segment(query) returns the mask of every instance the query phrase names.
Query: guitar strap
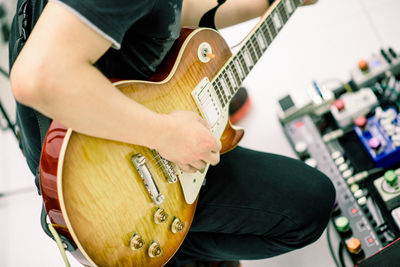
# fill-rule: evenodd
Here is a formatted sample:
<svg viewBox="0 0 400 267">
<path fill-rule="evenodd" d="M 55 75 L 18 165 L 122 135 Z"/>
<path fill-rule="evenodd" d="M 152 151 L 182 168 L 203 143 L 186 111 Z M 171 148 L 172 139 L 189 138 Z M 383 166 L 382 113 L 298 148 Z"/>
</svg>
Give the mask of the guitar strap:
<svg viewBox="0 0 400 267">
<path fill-rule="evenodd" d="M 199 25 L 199 27 L 206 27 L 214 29 L 217 29 L 215 23 L 215 16 L 216 12 L 220 6 L 226 2 L 226 0 L 218 0 L 218 2 L 217 6 L 213 8 L 204 14 L 200 20 Z"/>
</svg>

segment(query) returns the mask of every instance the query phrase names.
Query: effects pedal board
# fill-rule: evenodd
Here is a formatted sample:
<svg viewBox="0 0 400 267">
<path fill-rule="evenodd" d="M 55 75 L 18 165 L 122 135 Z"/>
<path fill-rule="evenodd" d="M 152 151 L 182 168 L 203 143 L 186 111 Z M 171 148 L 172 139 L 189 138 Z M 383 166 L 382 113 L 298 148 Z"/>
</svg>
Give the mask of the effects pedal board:
<svg viewBox="0 0 400 267">
<path fill-rule="evenodd" d="M 333 218 L 335 224 L 339 225 L 345 239 L 355 237 L 359 240 L 365 256 L 368 257 L 374 254 L 386 245 L 380 239 L 374 228 L 374 223 L 368 217 L 369 215 L 368 210 L 360 206 L 356 198 L 353 194 L 344 177 L 350 178 L 354 173 L 354 169 L 345 157 L 343 150 L 336 144 L 332 144 L 328 146 L 324 143 L 319 132 L 313 122 L 310 116 L 306 115 L 289 123 L 284 126 L 284 130 L 300 158 L 304 159 L 307 163 L 311 161 L 315 163 L 314 167 L 318 169 L 329 177 L 333 183 L 336 189 L 337 201 L 335 209 L 335 215 Z"/>
<path fill-rule="evenodd" d="M 400 119 L 399 111 L 400 107 L 400 79 L 399 60 L 396 53 L 391 49 L 389 61 L 384 58 L 389 56 L 381 52 L 379 63 L 375 57 L 367 67 L 361 64 L 359 73 L 352 73 L 357 83 L 364 86 L 371 85 L 352 92 L 344 92 L 336 97 L 339 101 L 332 101 L 331 108 L 325 113 L 306 112 L 292 117 L 279 115 L 282 126 L 286 135 L 298 157 L 309 165 L 321 171 L 329 177 L 334 185 L 336 192 L 336 201 L 331 220 L 344 246 L 355 266 L 363 267 L 374 266 L 400 266 Z M 391 72 L 381 79 L 382 72 Z M 373 86 L 379 86 L 378 90 Z"/>
</svg>

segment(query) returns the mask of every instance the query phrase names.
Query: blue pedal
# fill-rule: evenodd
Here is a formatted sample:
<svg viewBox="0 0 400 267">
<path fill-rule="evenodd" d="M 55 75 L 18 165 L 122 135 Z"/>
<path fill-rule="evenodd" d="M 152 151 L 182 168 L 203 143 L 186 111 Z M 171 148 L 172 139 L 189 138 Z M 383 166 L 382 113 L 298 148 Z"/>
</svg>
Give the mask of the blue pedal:
<svg viewBox="0 0 400 267">
<path fill-rule="evenodd" d="M 384 111 L 377 109 L 375 115 L 369 118 L 364 127 L 358 126 L 354 127 L 355 132 L 362 143 L 368 152 L 377 167 L 389 167 L 399 162 L 400 162 L 400 119 L 395 109 L 391 108 Z"/>
</svg>

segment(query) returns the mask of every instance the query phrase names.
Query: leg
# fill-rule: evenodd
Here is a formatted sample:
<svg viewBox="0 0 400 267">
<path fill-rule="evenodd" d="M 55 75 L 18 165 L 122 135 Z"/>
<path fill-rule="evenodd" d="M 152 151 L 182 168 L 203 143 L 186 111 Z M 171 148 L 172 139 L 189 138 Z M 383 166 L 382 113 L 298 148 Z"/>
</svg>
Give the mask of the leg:
<svg viewBox="0 0 400 267">
<path fill-rule="evenodd" d="M 275 256 L 304 246 L 318 239 L 328 222 L 335 197 L 334 188 L 328 177 L 300 161 L 277 155 L 253 151 L 239 147 L 221 157 L 221 162 L 215 167 L 210 168 L 205 186 L 201 190 L 194 220 L 188 235 L 175 257 L 179 262 L 190 260 L 216 260 L 259 259 Z"/>
</svg>

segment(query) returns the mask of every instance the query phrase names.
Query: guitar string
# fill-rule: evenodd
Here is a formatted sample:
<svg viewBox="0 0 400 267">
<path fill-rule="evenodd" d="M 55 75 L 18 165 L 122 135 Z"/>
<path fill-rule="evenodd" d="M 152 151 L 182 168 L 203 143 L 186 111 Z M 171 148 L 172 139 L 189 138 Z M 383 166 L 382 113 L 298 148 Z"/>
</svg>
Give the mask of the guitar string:
<svg viewBox="0 0 400 267">
<path fill-rule="evenodd" d="M 240 81 L 242 80 L 238 73 L 237 65 L 233 62 L 234 56 L 233 56 L 230 61 L 227 65 L 230 69 L 229 73 Z M 156 155 L 147 162 L 153 166 L 154 161 L 156 161 L 155 165 L 159 165 L 156 167 L 156 171 L 162 168 L 164 164 L 162 161 L 162 156 L 156 151 L 157 155 Z M 235 79 L 233 83 L 238 86 L 232 86 L 232 82 L 228 79 L 225 80 L 223 76 L 227 73 L 223 71 L 216 78 L 216 80 L 223 80 L 225 84 L 227 84 L 226 80 L 231 85 L 230 88 L 234 87 L 234 91 L 238 89 L 240 86 Z M 248 39 L 248 41 L 252 49 L 249 49 L 246 44 L 243 47 L 247 49 L 249 53 L 255 56 L 257 62 L 260 57 L 257 54 L 256 48 L 254 48 L 254 40 Z M 201 116 L 201 113 L 199 108 L 191 96 L 185 96 L 188 101 L 194 102 L 195 106 L 195 110 L 187 110 L 195 112 Z M 288 19 L 287 18 L 285 22 L 281 17 L 281 13 L 277 12 L 278 15 L 281 20 L 282 26 L 277 29 L 273 27 L 277 34 Z M 267 17 L 264 22 L 269 26 L 275 26 L 272 21 L 271 17 Z M 220 100 L 223 104 L 227 104 L 228 103 L 236 92 L 232 93 L 234 94 L 229 94 L 227 103 L 225 101 L 222 97 Z M 263 35 L 265 41 L 267 39 L 263 30 L 258 32 Z M 291 14 L 287 12 L 284 6 L 285 15 L 289 18 Z M 272 42 L 274 38 L 273 34 L 267 33 L 272 40 L 270 41 Z M 226 96 L 225 92 L 223 87 L 222 90 L 218 88 L 219 91 Z M 244 66 L 238 66 L 242 68 L 246 67 L 250 69 L 244 61 Z M 266 49 L 261 48 L 262 52 L 265 52 Z M 256 40 L 255 43 L 259 46 L 258 42 Z M 213 88 L 215 92 L 218 89 Z M 235 71 L 231 71 L 233 67 Z M 267 44 L 266 46 L 269 46 L 268 41 Z M 240 64 L 240 61 L 237 62 Z"/>
<path fill-rule="evenodd" d="M 149 159 L 148 163 L 151 164 L 153 164 L 155 160 L 158 166 L 159 165 L 160 165 L 156 170 L 163 168 L 162 157 L 156 150 L 157 155 Z M 200 109 L 197 105 L 193 98 L 189 95 L 185 95 L 186 101 L 195 105 L 195 109 L 190 110 L 189 108 L 187 111 L 197 112 L 196 113 L 201 116 L 201 113 Z M 216 81 L 218 79 L 222 79 L 222 78 L 225 73 L 226 72 L 222 71 L 221 74 L 216 77 Z M 234 76 L 235 76 L 240 80 L 242 79 L 236 74 L 231 71 L 230 73 Z M 237 90 L 240 86 L 240 85 L 236 83 L 238 85 L 236 86 L 232 86 L 234 91 Z M 214 91 L 216 91 L 216 90 L 213 86 Z M 234 95 L 233 93 L 232 97 Z M 236 70 L 236 65 L 235 68 Z"/>
</svg>

